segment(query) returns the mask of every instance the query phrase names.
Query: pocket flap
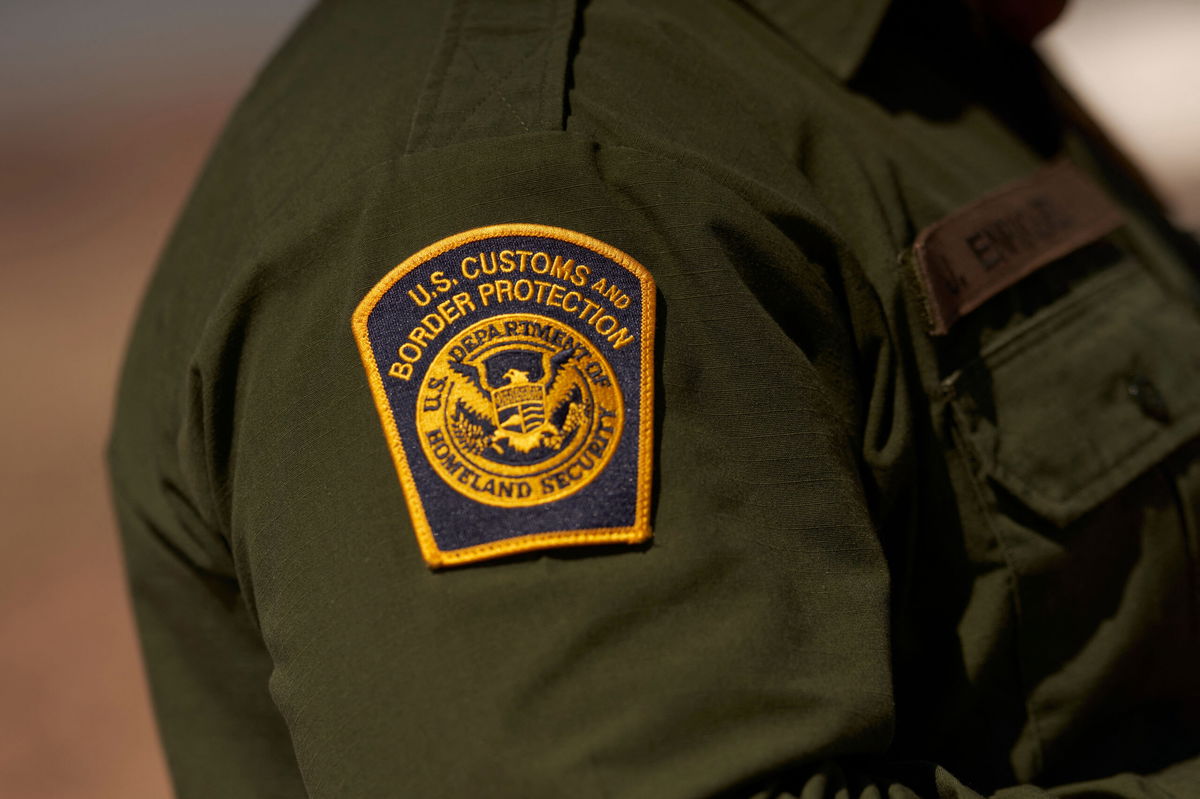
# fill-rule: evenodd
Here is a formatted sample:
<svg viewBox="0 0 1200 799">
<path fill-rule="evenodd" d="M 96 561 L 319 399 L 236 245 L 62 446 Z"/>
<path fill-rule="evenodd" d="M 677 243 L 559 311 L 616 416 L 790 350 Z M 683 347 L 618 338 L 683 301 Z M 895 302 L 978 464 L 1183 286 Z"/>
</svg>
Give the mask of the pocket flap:
<svg viewBox="0 0 1200 799">
<path fill-rule="evenodd" d="M 955 419 L 967 444 L 986 474 L 1033 510 L 1061 526 L 1094 508 L 1200 431 L 1200 320 L 1192 306 L 1170 297 L 1133 262 L 1126 261 L 990 346 L 977 359 L 945 381 Z"/>
</svg>

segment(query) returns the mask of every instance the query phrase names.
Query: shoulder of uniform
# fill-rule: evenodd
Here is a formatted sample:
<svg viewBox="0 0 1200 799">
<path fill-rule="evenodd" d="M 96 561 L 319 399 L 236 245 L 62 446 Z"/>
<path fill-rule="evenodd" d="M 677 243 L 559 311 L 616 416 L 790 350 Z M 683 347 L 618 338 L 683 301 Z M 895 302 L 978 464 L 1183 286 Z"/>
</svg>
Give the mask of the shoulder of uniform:
<svg viewBox="0 0 1200 799">
<path fill-rule="evenodd" d="M 480 0 L 453 0 L 413 116 L 405 151 L 411 153 L 484 138 L 564 129 L 570 47 L 577 20 L 576 0 L 526 0 L 502 4 Z"/>
<path fill-rule="evenodd" d="M 211 167 L 237 175 L 261 228 L 271 227 L 275 210 L 291 206 L 295 197 L 336 196 L 350 177 L 390 160 L 451 145 L 516 134 L 563 130 L 569 51 L 576 18 L 576 0 L 515 0 L 501 4 L 475 0 L 432 0 L 420 3 L 390 3 L 379 0 L 345 0 L 316 5 L 266 64 L 232 116 Z"/>
</svg>

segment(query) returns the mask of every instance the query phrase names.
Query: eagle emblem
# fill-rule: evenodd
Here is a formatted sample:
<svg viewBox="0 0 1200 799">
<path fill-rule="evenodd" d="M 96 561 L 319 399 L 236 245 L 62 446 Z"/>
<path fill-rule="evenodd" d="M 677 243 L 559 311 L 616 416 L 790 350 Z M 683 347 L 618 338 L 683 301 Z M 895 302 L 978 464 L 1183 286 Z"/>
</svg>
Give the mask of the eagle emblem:
<svg viewBox="0 0 1200 799">
<path fill-rule="evenodd" d="M 454 392 L 456 404 L 449 414 L 449 430 L 461 447 L 500 464 L 534 463 L 549 457 L 570 443 L 579 428 L 585 424 L 590 411 L 584 398 L 580 375 L 567 365 L 575 353 L 573 348 L 550 353 L 523 347 L 514 347 L 499 351 L 478 364 L 450 361 L 447 366 L 463 379 Z M 498 384 L 493 384 L 488 374 L 500 371 Z"/>
<path fill-rule="evenodd" d="M 624 424 L 624 401 L 616 373 L 597 347 L 566 324 L 537 314 L 509 314 L 480 321 L 446 344 L 434 359 L 426 375 L 425 390 L 417 397 L 417 425 L 429 464 L 451 488 L 484 503 L 505 507 L 538 505 L 574 494 L 599 475 L 616 450 Z"/>
</svg>

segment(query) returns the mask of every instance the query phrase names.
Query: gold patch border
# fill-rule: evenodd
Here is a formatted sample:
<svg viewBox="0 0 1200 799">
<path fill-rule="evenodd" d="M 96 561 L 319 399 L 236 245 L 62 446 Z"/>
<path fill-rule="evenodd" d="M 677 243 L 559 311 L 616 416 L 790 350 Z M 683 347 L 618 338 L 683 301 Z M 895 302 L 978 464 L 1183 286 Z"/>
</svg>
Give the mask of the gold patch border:
<svg viewBox="0 0 1200 799">
<path fill-rule="evenodd" d="M 432 569 L 474 563 L 523 552 L 560 547 L 616 543 L 642 543 L 653 535 L 649 524 L 652 477 L 653 419 L 653 342 L 656 314 L 655 284 L 648 270 L 628 254 L 595 238 L 564 228 L 534 223 L 503 223 L 471 229 L 442 239 L 420 250 L 389 271 L 362 299 L 351 317 L 351 326 L 409 511 L 423 558 Z M 454 550 L 440 550 L 434 538 L 391 409 L 367 331 L 367 318 L 383 295 L 403 277 L 434 258 L 461 245 L 498 236 L 529 236 L 556 239 L 587 249 L 619 265 L 637 277 L 642 294 L 640 390 L 638 443 L 637 490 L 634 525 L 626 527 L 547 531 Z"/>
</svg>

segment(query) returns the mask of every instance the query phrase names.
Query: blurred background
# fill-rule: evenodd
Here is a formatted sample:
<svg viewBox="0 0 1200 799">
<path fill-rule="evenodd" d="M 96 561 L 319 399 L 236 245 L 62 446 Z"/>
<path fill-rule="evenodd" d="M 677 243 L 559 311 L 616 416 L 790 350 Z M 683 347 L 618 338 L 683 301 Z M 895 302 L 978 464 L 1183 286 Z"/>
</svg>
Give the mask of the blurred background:
<svg viewBox="0 0 1200 799">
<path fill-rule="evenodd" d="M 101 456 L 123 342 L 153 261 L 220 126 L 260 65 L 308 5 L 301 0 L 0 0 L 0 428 L 0 796 L 9 799 L 165 799 L 170 792 L 151 720 L 103 476 Z M 1200 4 L 1194 0 L 1074 0 L 1065 18 L 1041 42 L 1045 54 L 1156 184 L 1182 226 L 1200 230 Z"/>
</svg>

